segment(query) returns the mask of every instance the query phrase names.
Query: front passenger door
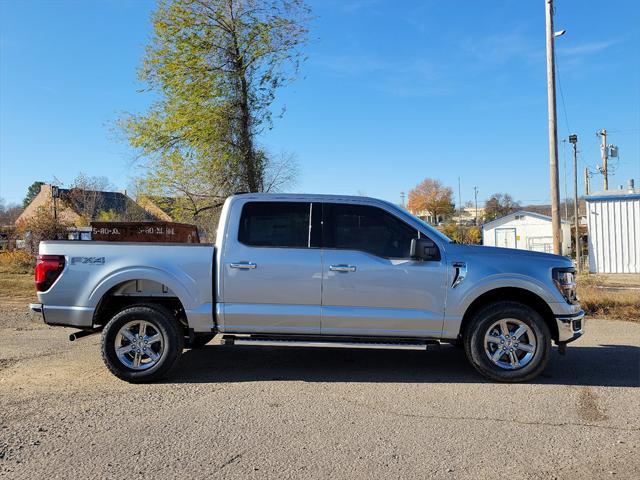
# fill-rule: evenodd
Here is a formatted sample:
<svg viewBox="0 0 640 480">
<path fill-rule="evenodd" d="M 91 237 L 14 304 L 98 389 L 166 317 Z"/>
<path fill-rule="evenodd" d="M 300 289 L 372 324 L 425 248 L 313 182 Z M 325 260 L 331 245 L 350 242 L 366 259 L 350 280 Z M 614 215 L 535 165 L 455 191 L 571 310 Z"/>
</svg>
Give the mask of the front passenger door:
<svg viewBox="0 0 640 480">
<path fill-rule="evenodd" d="M 345 335 L 405 337 L 437 337 L 441 335 L 444 315 L 446 271 L 444 260 L 430 262 L 413 260 L 409 255 L 411 239 L 419 235 L 417 230 L 386 210 L 376 206 L 334 203 L 323 205 L 323 276 L 321 330 L 322 335 Z"/>
</svg>

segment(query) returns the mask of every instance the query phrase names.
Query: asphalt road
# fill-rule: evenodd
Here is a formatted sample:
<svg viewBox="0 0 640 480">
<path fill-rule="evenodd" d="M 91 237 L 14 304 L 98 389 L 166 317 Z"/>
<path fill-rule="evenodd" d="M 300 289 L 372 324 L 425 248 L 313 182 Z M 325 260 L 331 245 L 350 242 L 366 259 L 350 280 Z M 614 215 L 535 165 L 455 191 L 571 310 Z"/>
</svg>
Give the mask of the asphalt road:
<svg viewBox="0 0 640 480">
<path fill-rule="evenodd" d="M 547 371 L 533 383 L 512 385 L 486 383 L 466 362 L 461 351 L 452 347 L 435 348 L 428 352 L 413 352 L 208 346 L 201 350 L 185 351 L 180 364 L 164 382 L 151 385 L 129 385 L 108 374 L 100 360 L 97 335 L 73 343 L 67 342 L 68 329 L 47 327 L 32 321 L 24 306 L 0 305 L 0 477 L 15 478 L 382 478 L 638 478 L 640 464 L 640 323 L 597 320 L 587 322 L 587 335 L 569 348 L 566 358 L 554 351 Z"/>
</svg>

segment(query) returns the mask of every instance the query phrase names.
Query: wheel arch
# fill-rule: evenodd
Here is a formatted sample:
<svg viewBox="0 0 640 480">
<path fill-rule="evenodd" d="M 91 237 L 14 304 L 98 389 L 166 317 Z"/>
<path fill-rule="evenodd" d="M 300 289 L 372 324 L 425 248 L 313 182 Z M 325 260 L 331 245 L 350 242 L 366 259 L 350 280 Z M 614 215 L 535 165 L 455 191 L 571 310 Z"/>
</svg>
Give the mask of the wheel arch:
<svg viewBox="0 0 640 480">
<path fill-rule="evenodd" d="M 188 327 L 188 322 L 186 317 L 184 305 L 179 297 L 173 290 L 163 283 L 145 278 L 138 278 L 134 279 L 123 280 L 115 284 L 105 291 L 99 299 L 94 312 L 93 321 L 94 325 L 105 325 L 114 314 L 130 306 L 141 304 L 152 305 L 160 305 L 169 310 L 183 327 Z"/>
<path fill-rule="evenodd" d="M 553 339 L 557 341 L 559 333 L 555 317 L 551 309 L 545 300 L 535 293 L 527 289 L 516 287 L 500 287 L 485 292 L 472 301 L 464 313 L 460 330 L 459 339 L 463 336 L 467 327 L 476 313 L 482 308 L 489 304 L 504 301 L 515 301 L 521 303 L 530 307 L 540 314 L 543 318 L 548 327 Z"/>
</svg>

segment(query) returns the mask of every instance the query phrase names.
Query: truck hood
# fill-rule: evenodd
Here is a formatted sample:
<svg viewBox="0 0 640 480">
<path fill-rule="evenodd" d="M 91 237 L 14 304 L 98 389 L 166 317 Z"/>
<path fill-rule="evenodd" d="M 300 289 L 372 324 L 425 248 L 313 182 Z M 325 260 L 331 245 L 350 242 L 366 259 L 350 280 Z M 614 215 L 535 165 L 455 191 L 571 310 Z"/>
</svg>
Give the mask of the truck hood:
<svg viewBox="0 0 640 480">
<path fill-rule="evenodd" d="M 491 258 L 495 261 L 517 264 L 522 261 L 534 261 L 542 263 L 549 266 L 566 267 L 572 266 L 571 260 L 563 256 L 533 251 L 507 248 L 487 246 L 454 244 L 452 243 L 446 246 L 447 255 L 449 260 L 455 261 L 459 259 L 464 260 L 481 257 L 484 258 Z"/>
</svg>

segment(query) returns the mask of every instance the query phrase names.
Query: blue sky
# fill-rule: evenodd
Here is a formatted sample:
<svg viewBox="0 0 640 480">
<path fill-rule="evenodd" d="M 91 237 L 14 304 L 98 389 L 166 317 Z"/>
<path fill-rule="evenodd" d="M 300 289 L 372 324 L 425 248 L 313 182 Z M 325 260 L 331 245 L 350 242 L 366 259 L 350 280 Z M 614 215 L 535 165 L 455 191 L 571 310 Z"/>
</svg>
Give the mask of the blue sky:
<svg viewBox="0 0 640 480">
<path fill-rule="evenodd" d="M 439 179 L 456 190 L 460 176 L 463 203 L 472 199 L 475 184 L 481 201 L 494 192 L 508 192 L 525 204 L 549 202 L 544 6 L 543 0 L 448 1 L 318 0 L 310 3 L 314 13 L 307 61 L 298 80 L 280 92 L 275 110 L 286 104 L 286 114 L 259 141 L 272 152 L 294 152 L 298 158 L 301 176 L 293 191 L 354 194 L 361 193 L 399 202 L 401 195 L 427 176 Z M 152 98 L 136 80 L 136 70 L 151 32 L 149 17 L 156 3 L 144 0 L 96 0 L 91 2 L 54 0 L 0 0 L 0 197 L 11 203 L 20 201 L 33 180 L 71 181 L 79 172 L 108 177 L 117 188 L 126 188 L 135 172 L 132 151 L 111 128 L 121 112 L 142 112 Z M 568 33 L 555 42 L 566 114 L 558 91 L 559 138 L 567 138 L 570 129 L 579 135 L 579 169 L 596 167 L 600 161 L 596 129 L 608 128 L 611 142 L 620 147 L 620 158 L 612 161 L 611 188 L 633 177 L 640 183 L 640 1 L 556 0 L 556 29 L 566 29 Z M 602 177 L 594 174 L 591 189 L 601 189 Z M 563 165 L 563 143 L 558 154 Z M 565 148 L 569 167 L 571 149 Z"/>
</svg>

